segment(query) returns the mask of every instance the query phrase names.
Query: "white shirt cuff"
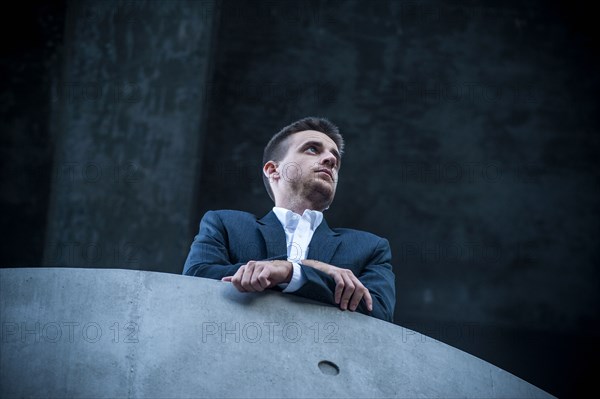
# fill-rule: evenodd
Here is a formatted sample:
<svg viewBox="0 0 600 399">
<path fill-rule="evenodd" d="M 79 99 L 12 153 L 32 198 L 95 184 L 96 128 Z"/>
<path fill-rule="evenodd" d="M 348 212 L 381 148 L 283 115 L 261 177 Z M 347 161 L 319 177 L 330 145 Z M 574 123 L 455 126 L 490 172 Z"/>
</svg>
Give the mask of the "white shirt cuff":
<svg viewBox="0 0 600 399">
<path fill-rule="evenodd" d="M 279 284 L 279 287 L 283 288 L 282 292 L 286 293 L 290 293 L 296 291 L 303 286 L 307 278 L 303 275 L 300 264 L 296 262 L 292 262 L 293 268 L 293 273 L 291 279 L 289 283 L 285 283 Z"/>
</svg>

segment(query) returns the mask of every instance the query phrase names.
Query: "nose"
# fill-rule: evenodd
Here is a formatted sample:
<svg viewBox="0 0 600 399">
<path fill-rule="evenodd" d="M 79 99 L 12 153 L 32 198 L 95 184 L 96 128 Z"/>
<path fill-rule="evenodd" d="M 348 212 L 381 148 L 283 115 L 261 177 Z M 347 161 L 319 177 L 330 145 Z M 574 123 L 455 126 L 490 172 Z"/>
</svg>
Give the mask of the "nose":
<svg viewBox="0 0 600 399">
<path fill-rule="evenodd" d="M 337 159 L 333 154 L 332 152 L 327 151 L 326 153 L 325 151 L 323 158 L 321 159 L 321 163 L 328 166 L 332 169 L 336 167 L 337 165 Z"/>
</svg>

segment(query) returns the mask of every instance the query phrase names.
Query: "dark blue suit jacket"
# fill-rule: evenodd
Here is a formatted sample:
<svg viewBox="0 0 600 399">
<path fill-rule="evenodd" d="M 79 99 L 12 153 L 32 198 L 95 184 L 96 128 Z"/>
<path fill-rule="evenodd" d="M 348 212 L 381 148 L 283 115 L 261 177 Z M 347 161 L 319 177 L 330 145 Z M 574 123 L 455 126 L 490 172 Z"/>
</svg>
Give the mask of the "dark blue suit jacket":
<svg viewBox="0 0 600 399">
<path fill-rule="evenodd" d="M 276 216 L 272 211 L 260 220 L 250 213 L 230 210 L 207 211 L 200 224 L 200 229 L 193 242 L 182 274 L 217 279 L 235 274 L 239 267 L 251 260 L 287 259 L 287 252 L 285 231 Z M 324 219 L 313 235 L 309 248 L 309 258 L 351 270 L 370 292 L 373 300 L 373 311 L 369 313 L 363 300 L 357 310 L 365 314 L 391 322 L 393 317 L 395 302 L 395 278 L 391 264 L 391 253 L 388 241 L 373 234 L 351 229 L 330 229 Z M 335 281 L 328 275 L 309 266 L 300 265 L 307 282 L 293 294 L 334 305 Z"/>
</svg>

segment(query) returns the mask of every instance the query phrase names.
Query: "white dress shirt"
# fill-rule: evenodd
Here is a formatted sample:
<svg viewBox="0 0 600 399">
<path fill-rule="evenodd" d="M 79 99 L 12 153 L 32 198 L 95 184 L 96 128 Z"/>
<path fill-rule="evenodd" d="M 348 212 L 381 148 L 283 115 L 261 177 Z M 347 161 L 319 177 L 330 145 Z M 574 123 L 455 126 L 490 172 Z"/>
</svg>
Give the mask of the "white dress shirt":
<svg viewBox="0 0 600 399">
<path fill-rule="evenodd" d="M 274 207 L 273 211 L 284 228 L 286 236 L 287 252 L 288 261 L 292 263 L 293 267 L 293 274 L 289 283 L 283 283 L 279 285 L 283 290 L 283 292 L 292 292 L 298 290 L 305 282 L 306 278 L 301 271 L 300 261 L 307 258 L 309 249 L 309 244 L 316 229 L 321 223 L 323 219 L 322 212 L 306 209 L 302 215 L 297 214 L 290 210 L 279 207 Z"/>
</svg>

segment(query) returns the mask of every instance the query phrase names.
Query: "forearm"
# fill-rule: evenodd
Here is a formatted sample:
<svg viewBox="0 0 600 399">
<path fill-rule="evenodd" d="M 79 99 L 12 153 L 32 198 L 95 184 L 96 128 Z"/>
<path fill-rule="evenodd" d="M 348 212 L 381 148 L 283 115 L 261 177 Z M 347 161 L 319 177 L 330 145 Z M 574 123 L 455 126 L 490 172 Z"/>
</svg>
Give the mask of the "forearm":
<svg viewBox="0 0 600 399">
<path fill-rule="evenodd" d="M 202 277 L 214 279 L 221 279 L 226 276 L 230 276 L 234 275 L 237 271 L 244 263 L 232 264 L 210 264 L 200 263 L 192 265 L 189 265 L 186 263 L 183 274 L 190 276 Z"/>
<path fill-rule="evenodd" d="M 309 259 L 305 259 L 301 261 L 303 265 L 312 267 L 313 268 L 319 270 L 324 273 L 327 273 L 329 265 L 323 262 L 317 260 Z"/>
<path fill-rule="evenodd" d="M 295 294 L 301 296 L 340 306 L 341 309 L 349 309 L 384 320 L 391 322 L 393 317 L 395 298 L 394 275 L 389 264 L 385 262 L 381 264 L 371 264 L 364 267 L 359 275 L 355 276 L 350 270 L 341 268 L 316 260 L 303 260 L 302 264 L 306 282 Z M 353 306 L 344 284 L 351 284 L 351 290 L 359 289 L 367 291 L 358 303 L 354 302 Z M 343 280 L 338 276 L 344 275 Z"/>
</svg>

